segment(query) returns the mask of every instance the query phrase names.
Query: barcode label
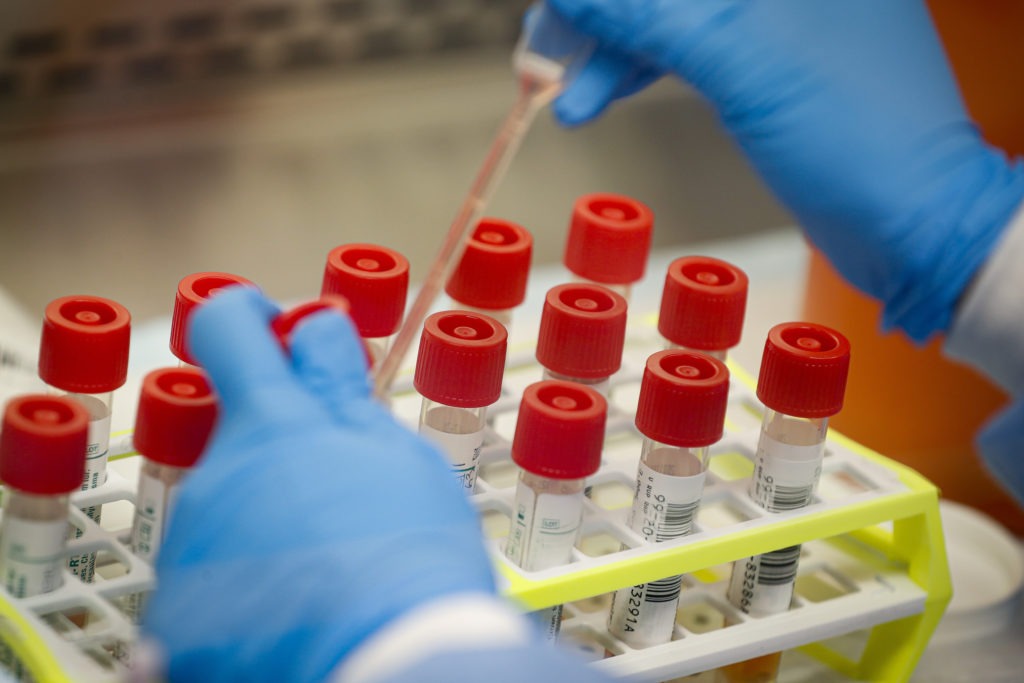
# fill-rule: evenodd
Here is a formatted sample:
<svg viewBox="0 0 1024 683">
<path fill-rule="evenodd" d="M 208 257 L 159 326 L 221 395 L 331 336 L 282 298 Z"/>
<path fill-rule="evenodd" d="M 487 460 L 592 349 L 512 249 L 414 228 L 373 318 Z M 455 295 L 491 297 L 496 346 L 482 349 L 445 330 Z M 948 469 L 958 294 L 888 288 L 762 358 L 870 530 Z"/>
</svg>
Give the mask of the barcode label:
<svg viewBox="0 0 1024 683">
<path fill-rule="evenodd" d="M 760 566 L 757 579 L 758 585 L 772 586 L 792 583 L 796 578 L 801 547 L 797 545 L 768 553 L 760 556 Z"/>
<path fill-rule="evenodd" d="M 780 512 L 803 508 L 811 503 L 820 476 L 823 444 L 807 446 L 795 446 L 783 443 L 762 434 L 758 446 L 755 462 L 755 471 L 750 483 L 750 496 L 756 503 L 769 512 Z"/>
<path fill-rule="evenodd" d="M 608 629 L 611 634 L 631 647 L 640 649 L 665 643 L 671 640 L 675 622 L 677 606 L 682 584 L 682 576 L 674 576 L 644 584 L 640 584 L 617 591 L 614 597 L 608 621 Z"/>
<path fill-rule="evenodd" d="M 634 501 L 630 521 L 631 528 L 649 542 L 661 542 L 681 537 L 692 532 L 694 519 L 700 503 L 705 477 L 700 464 L 693 458 L 692 468 L 695 473 L 689 476 L 675 476 L 657 472 L 642 462 L 638 469 Z"/>
<path fill-rule="evenodd" d="M 782 613 L 789 609 L 797 573 L 801 547 L 798 545 L 737 561 L 734 566 L 727 595 L 730 602 L 744 613 L 759 617 Z"/>
<path fill-rule="evenodd" d="M 654 603 L 672 602 L 678 599 L 681 590 L 682 580 L 682 575 L 670 577 L 648 583 L 645 599 L 647 602 Z"/>
<path fill-rule="evenodd" d="M 699 500 L 690 503 L 680 504 L 666 503 L 665 515 L 655 534 L 655 541 L 660 542 L 689 534 L 692 530 L 692 524 L 693 518 L 699 506 Z"/>
</svg>

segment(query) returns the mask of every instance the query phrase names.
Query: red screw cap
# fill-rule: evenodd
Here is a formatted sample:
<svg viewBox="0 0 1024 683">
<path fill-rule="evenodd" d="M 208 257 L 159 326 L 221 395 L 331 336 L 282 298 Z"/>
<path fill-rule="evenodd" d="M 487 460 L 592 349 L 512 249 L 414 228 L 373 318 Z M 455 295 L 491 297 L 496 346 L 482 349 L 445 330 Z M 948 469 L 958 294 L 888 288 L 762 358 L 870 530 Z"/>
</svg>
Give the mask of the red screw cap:
<svg viewBox="0 0 1024 683">
<path fill-rule="evenodd" d="M 51 301 L 45 309 L 39 360 L 39 375 L 47 384 L 69 392 L 82 393 L 100 393 L 112 391 L 123 385 L 126 380 L 130 339 L 130 315 L 126 308 L 112 300 L 93 296 L 68 296 Z"/>
<path fill-rule="evenodd" d="M 585 279 L 606 284 L 628 284 L 638 281 L 643 277 L 650 248 L 653 228 L 653 213 L 645 204 L 627 197 L 613 194 L 593 194 L 580 197 L 574 207 L 564 258 L 565 265 L 572 272 Z"/>
<path fill-rule="evenodd" d="M 85 464 L 89 418 L 86 409 L 70 398 L 41 395 L 28 395 L 13 399 L 6 406 L 0 438 L 0 480 L 18 490 L 37 495 L 55 495 L 69 493 L 81 487 Z"/>
<path fill-rule="evenodd" d="M 365 338 L 388 337 L 397 330 L 404 314 L 409 280 L 409 264 L 405 257 L 393 250 L 370 244 L 347 244 L 334 248 L 328 255 L 321 292 L 325 295 L 339 295 L 348 299 L 351 307 L 351 316 L 361 336 Z"/>
<path fill-rule="evenodd" d="M 747 299 L 748 279 L 743 271 L 727 262 L 709 257 L 689 256 L 674 260 L 670 265 L 665 279 L 658 324 L 659 330 L 664 337 L 674 344 L 691 349 L 713 351 L 725 350 L 736 346 L 740 341 Z"/>
<path fill-rule="evenodd" d="M 565 284 L 553 288 L 547 293 L 541 319 L 536 356 L 541 365 L 553 372 L 567 377 L 587 379 L 597 379 L 610 376 L 620 368 L 624 343 L 627 318 L 627 304 L 623 297 L 599 285 L 585 284 Z"/>
<path fill-rule="evenodd" d="M 607 407 L 604 397 L 589 387 L 570 382 L 548 380 L 529 385 L 523 393 L 511 450 L 513 461 L 525 470 L 534 474 L 556 479 L 580 479 L 594 474 L 599 468 L 604 435 Z"/>
<path fill-rule="evenodd" d="M 507 333 L 503 325 L 486 315 L 461 311 L 447 311 L 433 314 L 426 319 L 421 337 L 414 379 L 415 389 L 427 399 L 451 406 L 468 408 L 486 406 L 496 402 L 500 395 L 507 347 Z"/>
<path fill-rule="evenodd" d="M 485 310 L 500 310 L 514 308 L 525 300 L 533 242 L 532 236 L 526 229 L 514 223 L 494 218 L 485 218 L 477 225 L 458 265 L 446 285 L 446 293 L 454 300 L 464 305 Z"/>
<path fill-rule="evenodd" d="M 809 418 L 827 417 L 838 413 L 842 408 L 850 360 L 850 344 L 842 334 L 823 325 L 796 322 L 777 325 L 769 331 L 762 359 L 757 389 L 758 398 L 769 408 L 788 415 Z"/>
<path fill-rule="evenodd" d="M 349 303 L 344 297 L 333 295 L 324 295 L 319 299 L 299 305 L 278 315 L 271 323 L 271 329 L 286 352 L 290 349 L 292 334 L 300 322 L 310 315 L 329 308 L 336 310 L 346 316 L 350 315 Z"/>
<path fill-rule="evenodd" d="M 655 441 L 678 447 L 697 448 L 712 445 L 722 437 L 728 396 L 729 373 L 725 365 L 716 359 L 698 352 L 670 350 L 656 353 L 649 357 L 643 376 L 635 424 L 641 433 Z"/>
<path fill-rule="evenodd" d="M 192 365 L 198 364 L 188 351 L 186 345 L 186 335 L 188 319 L 194 309 L 226 287 L 238 285 L 255 287 L 254 283 L 240 276 L 219 272 L 202 272 L 189 275 L 179 281 L 172 318 L 170 348 L 172 352 L 179 360 Z"/>
<path fill-rule="evenodd" d="M 204 451 L 215 423 L 217 412 L 216 400 L 206 376 L 196 368 L 163 368 L 149 373 L 144 379 L 138 406 L 133 439 L 137 451 L 151 460 L 167 465 L 186 468 L 193 466 Z"/>
</svg>

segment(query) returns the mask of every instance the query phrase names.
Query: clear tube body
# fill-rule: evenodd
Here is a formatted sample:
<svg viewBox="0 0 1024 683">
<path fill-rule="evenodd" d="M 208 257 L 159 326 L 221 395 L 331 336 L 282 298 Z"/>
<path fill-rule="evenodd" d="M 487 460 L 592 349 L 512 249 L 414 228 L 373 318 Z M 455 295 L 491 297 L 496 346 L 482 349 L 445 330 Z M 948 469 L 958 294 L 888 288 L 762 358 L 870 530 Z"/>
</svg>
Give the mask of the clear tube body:
<svg viewBox="0 0 1024 683">
<path fill-rule="evenodd" d="M 514 517 L 505 548 L 505 555 L 512 562 L 526 571 L 537 571 L 563 565 L 571 561 L 572 552 L 582 520 L 584 501 L 584 479 L 552 479 L 523 470 L 520 475 L 516 490 Z M 535 612 L 532 616 L 539 624 L 546 640 L 551 642 L 558 638 L 563 606 L 557 605 Z"/>
<path fill-rule="evenodd" d="M 422 402 L 419 423 L 419 433 L 438 445 L 447 457 L 451 466 L 451 470 L 465 491 L 470 494 L 474 489 L 477 476 L 477 467 L 484 440 L 487 407 L 464 408 L 451 406 L 424 398 Z"/>
<path fill-rule="evenodd" d="M 771 513 L 799 509 L 811 503 L 820 475 L 829 418 L 800 418 L 766 408 L 762 423 L 755 463 L 755 469 L 748 492 L 752 500 Z M 757 617 L 768 616 L 788 611 L 793 595 L 801 547 L 796 545 L 737 561 L 734 565 L 727 596 L 732 604 L 745 613 Z M 759 658 L 735 664 L 720 670 L 720 679 L 731 682 L 750 681 L 769 683 L 777 678 L 781 654 L 773 653 Z"/>
<path fill-rule="evenodd" d="M 376 367 L 386 355 L 392 338 L 390 335 L 386 337 L 368 337 L 363 339 L 370 358 L 371 367 Z"/>
<path fill-rule="evenodd" d="M 559 380 L 572 382 L 590 387 L 606 398 L 609 396 L 610 377 L 596 378 L 579 378 L 567 376 L 544 368 L 542 375 L 542 380 Z"/>
<path fill-rule="evenodd" d="M 632 530 L 639 534 L 649 543 L 664 542 L 692 533 L 694 520 L 701 501 L 708 462 L 708 447 L 690 448 L 673 446 L 644 438 L 632 510 L 628 522 Z M 677 575 L 644 584 L 639 584 L 616 591 L 609 614 L 608 627 L 610 632 L 633 648 L 644 648 L 668 642 L 672 637 L 683 576 Z"/>
<path fill-rule="evenodd" d="M 728 349 L 714 349 L 710 350 L 704 349 L 695 349 L 674 343 L 667 339 L 665 339 L 665 350 L 695 351 L 715 358 L 725 363 L 728 353 Z"/>
<path fill-rule="evenodd" d="M 65 553 L 68 534 L 68 495 L 35 495 L 9 487 L 5 491 L 4 515 L 0 527 L 0 574 L 9 593 L 16 597 L 26 597 L 51 592 L 63 584 L 62 569 L 65 563 Z"/>
<path fill-rule="evenodd" d="M 89 413 L 89 421 L 85 468 L 81 487 L 82 491 L 93 489 L 105 483 L 107 476 L 107 467 L 109 452 L 111 412 L 113 392 L 90 394 L 60 392 L 79 402 Z M 85 553 L 69 557 L 68 564 L 69 570 L 84 582 L 92 582 L 95 575 L 96 553 Z M 101 506 L 91 506 L 82 510 L 89 518 L 97 524 L 101 522 Z M 73 533 L 75 538 L 82 536 L 82 531 L 76 528 Z"/>
</svg>

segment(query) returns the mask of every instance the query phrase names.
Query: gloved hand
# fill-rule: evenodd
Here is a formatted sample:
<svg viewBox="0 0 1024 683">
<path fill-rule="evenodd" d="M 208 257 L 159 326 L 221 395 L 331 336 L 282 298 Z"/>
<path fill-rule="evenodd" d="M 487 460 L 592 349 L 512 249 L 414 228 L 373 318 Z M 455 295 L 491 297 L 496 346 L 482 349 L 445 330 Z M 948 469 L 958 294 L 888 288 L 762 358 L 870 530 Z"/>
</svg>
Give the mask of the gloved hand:
<svg viewBox="0 0 1024 683">
<path fill-rule="evenodd" d="M 457 592 L 494 592 L 490 563 L 482 544 L 477 515 L 454 481 L 440 452 L 398 424 L 370 395 L 363 350 L 350 322 L 332 310 L 318 313 L 299 324 L 293 335 L 290 359 L 268 330 L 277 309 L 252 288 L 234 288 L 219 295 L 196 312 L 190 327 L 190 349 L 210 375 L 221 400 L 220 419 L 206 455 L 183 485 L 157 565 L 159 584 L 144 619 L 144 630 L 165 647 L 171 681 L 322 681 L 343 657 L 376 630 L 417 605 Z"/>
<path fill-rule="evenodd" d="M 706 96 L 768 185 L 797 216 L 812 240 L 851 283 L 883 302 L 885 327 L 899 326 L 917 341 L 948 328 L 958 298 L 991 249 L 1024 196 L 1024 172 L 982 141 L 967 115 L 923 0 L 548 0 L 551 7 L 579 30 L 598 39 L 600 50 L 556 102 L 555 113 L 564 124 L 578 124 L 596 117 L 609 103 L 650 81 L 652 74 L 674 72 Z"/>
</svg>

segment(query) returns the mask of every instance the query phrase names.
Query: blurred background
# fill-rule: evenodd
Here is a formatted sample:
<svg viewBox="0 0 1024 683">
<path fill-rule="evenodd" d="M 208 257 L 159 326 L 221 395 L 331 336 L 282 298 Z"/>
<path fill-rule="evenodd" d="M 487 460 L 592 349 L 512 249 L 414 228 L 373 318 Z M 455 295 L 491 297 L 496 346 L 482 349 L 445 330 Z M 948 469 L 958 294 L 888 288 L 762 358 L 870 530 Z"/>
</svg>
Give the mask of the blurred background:
<svg viewBox="0 0 1024 683">
<path fill-rule="evenodd" d="M 0 282 L 32 313 L 52 298 L 73 292 L 103 295 L 122 301 L 138 319 L 169 313 L 177 280 L 190 272 L 221 269 L 251 278 L 280 300 L 317 294 L 326 251 L 344 242 L 372 241 L 399 249 L 412 261 L 414 281 L 421 278 L 516 91 L 509 60 L 526 0 L 115 0 L 36 2 L 8 0 L 0 12 Z M 666 82 L 584 130 L 563 131 L 543 112 L 489 211 L 520 222 L 536 234 L 536 264 L 559 260 L 572 203 L 582 192 L 624 192 L 648 203 L 656 212 L 656 245 L 689 245 L 787 225 L 791 221 L 766 193 L 699 98 L 676 82 Z"/>
</svg>

